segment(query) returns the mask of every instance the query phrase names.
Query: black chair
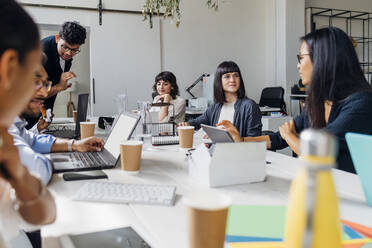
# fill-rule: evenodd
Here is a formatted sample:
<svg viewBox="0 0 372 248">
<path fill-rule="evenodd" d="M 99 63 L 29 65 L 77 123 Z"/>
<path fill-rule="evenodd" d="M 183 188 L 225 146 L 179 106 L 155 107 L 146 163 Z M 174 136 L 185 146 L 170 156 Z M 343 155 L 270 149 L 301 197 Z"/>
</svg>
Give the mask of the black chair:
<svg viewBox="0 0 372 248">
<path fill-rule="evenodd" d="M 268 87 L 263 89 L 261 95 L 259 103 L 260 108 L 265 106 L 273 108 L 280 108 L 282 112 L 286 114 L 286 105 L 284 99 L 284 89 L 281 87 Z"/>
</svg>

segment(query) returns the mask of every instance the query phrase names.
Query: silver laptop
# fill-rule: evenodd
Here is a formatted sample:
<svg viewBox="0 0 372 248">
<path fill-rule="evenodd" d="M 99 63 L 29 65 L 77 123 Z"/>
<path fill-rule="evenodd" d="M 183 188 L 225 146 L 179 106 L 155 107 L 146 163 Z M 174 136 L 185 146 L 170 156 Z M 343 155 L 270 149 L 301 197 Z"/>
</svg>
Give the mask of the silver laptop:
<svg viewBox="0 0 372 248">
<path fill-rule="evenodd" d="M 78 99 L 77 116 L 76 120 L 75 129 L 74 130 L 70 129 L 66 129 L 66 126 L 61 129 L 50 128 L 45 132 L 44 133 L 53 135 L 53 136 L 61 138 L 74 139 L 72 138 L 76 139 L 80 137 L 80 122 L 82 122 L 86 121 L 88 104 L 89 94 L 79 94 Z M 53 120 L 53 123 L 58 124 L 54 122 Z"/>
<path fill-rule="evenodd" d="M 54 170 L 53 173 L 58 173 L 72 171 L 97 170 L 114 168 L 120 156 L 120 143 L 124 140 L 129 140 L 139 122 L 140 116 L 128 114 L 121 114 L 115 124 L 101 152 L 79 152 L 55 153 L 47 154 L 47 157 L 52 161 Z"/>
</svg>

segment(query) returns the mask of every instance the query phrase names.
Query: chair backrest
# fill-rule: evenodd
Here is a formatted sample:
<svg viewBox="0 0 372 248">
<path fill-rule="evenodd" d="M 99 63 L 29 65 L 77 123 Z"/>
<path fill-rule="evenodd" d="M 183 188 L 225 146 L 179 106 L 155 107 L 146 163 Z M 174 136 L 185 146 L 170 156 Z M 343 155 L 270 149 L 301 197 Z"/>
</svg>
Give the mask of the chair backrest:
<svg viewBox="0 0 372 248">
<path fill-rule="evenodd" d="M 284 95 L 284 89 L 281 87 L 267 87 L 262 90 L 261 97 L 259 102 L 259 106 L 264 107 L 262 106 L 266 106 L 276 108 L 281 108 L 281 109 L 285 108 Z"/>
</svg>

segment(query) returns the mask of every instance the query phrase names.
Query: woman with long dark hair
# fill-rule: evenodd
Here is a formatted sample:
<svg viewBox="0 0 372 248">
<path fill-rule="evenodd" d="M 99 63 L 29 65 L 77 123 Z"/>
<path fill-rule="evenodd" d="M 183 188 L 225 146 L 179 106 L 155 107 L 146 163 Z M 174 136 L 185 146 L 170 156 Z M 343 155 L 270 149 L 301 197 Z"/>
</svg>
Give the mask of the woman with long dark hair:
<svg viewBox="0 0 372 248">
<path fill-rule="evenodd" d="M 350 39 L 345 32 L 338 28 L 332 27 L 317 30 L 301 38 L 302 43 L 298 57 L 298 63 L 297 67 L 303 83 L 307 88 L 307 94 L 306 107 L 300 115 L 290 122 L 286 123 L 280 127 L 280 131 L 275 134 L 253 138 L 242 138 L 234 127 L 229 123 L 222 123 L 228 130 L 236 141 L 267 141 L 267 148 L 276 149 L 281 149 L 289 146 L 297 155 L 299 152 L 299 133 L 306 128 L 322 128 L 336 136 L 339 144 L 339 151 L 337 159 L 339 169 L 355 173 L 355 171 L 345 139 L 345 132 L 355 132 L 359 133 L 372 134 L 372 97 L 371 88 L 365 78 L 359 63 L 357 55 Z"/>
<path fill-rule="evenodd" d="M 219 122 L 226 120 L 234 124 L 235 127 L 239 130 L 239 134 L 244 137 L 252 137 L 261 135 L 262 124 L 261 121 L 261 113 L 257 104 L 246 96 L 244 82 L 239 68 L 237 64 L 231 61 L 225 61 L 218 66 L 215 74 L 214 83 L 214 102 L 206 111 L 203 115 L 197 118 L 181 124 L 182 125 L 191 125 L 195 127 L 195 129 L 199 129 L 201 124 L 204 124 L 214 126 Z"/>
<path fill-rule="evenodd" d="M 179 96 L 179 90 L 176 77 L 172 72 L 164 71 L 160 73 L 155 77 L 155 82 L 153 86 L 153 89 L 156 94 L 154 98 L 154 103 L 167 103 L 171 104 L 170 106 L 156 107 L 153 108 L 152 111 L 158 111 L 158 121 L 162 123 L 169 122 L 173 117 L 174 122 L 177 123 L 183 122 L 185 118 L 186 101 Z"/>
</svg>

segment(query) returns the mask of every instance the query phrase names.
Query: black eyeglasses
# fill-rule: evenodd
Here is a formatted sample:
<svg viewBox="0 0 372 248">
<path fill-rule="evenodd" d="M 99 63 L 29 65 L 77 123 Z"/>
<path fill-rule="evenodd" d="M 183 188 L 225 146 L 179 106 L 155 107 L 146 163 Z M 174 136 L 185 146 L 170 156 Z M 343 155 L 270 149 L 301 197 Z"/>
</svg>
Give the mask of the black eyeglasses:
<svg viewBox="0 0 372 248">
<path fill-rule="evenodd" d="M 303 58 L 303 56 L 308 55 L 312 55 L 310 54 L 298 54 L 297 56 L 298 62 L 300 65 Z"/>
<path fill-rule="evenodd" d="M 62 49 L 66 52 L 72 51 L 71 52 L 72 54 L 76 54 L 80 52 L 80 50 L 78 49 L 74 49 L 64 45 L 61 45 Z"/>
</svg>

